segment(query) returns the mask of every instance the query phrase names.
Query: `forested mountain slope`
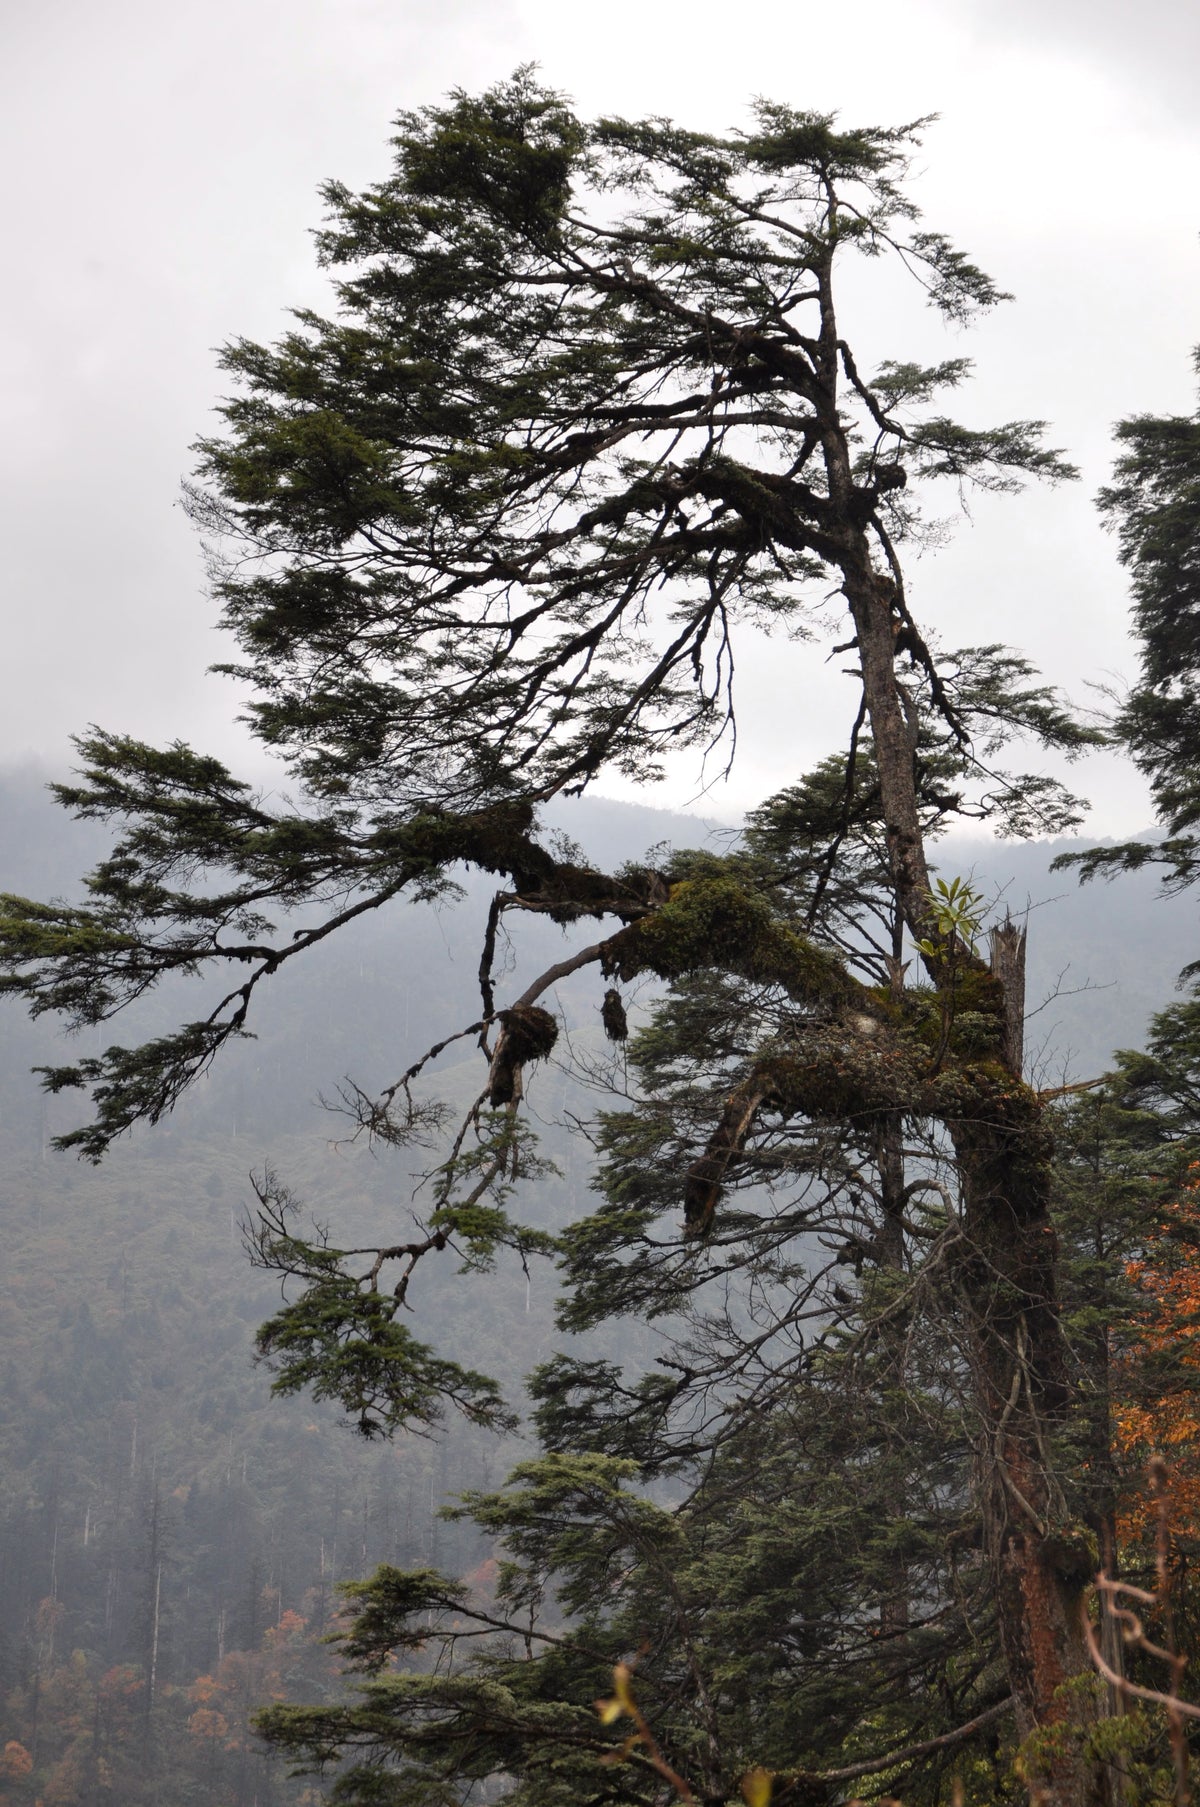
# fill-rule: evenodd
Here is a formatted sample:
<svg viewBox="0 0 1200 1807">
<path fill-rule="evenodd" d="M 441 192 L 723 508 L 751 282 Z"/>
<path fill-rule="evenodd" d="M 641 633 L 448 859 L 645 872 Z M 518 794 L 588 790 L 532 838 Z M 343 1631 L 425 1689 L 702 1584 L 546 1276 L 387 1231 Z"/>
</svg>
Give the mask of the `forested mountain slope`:
<svg viewBox="0 0 1200 1807">
<path fill-rule="evenodd" d="M 461 903 L 366 917 L 283 974 L 258 1015 L 257 1038 L 235 1045 L 163 1126 L 134 1134 L 95 1169 L 49 1148 L 79 1107 L 41 1096 L 29 1067 L 58 1057 L 52 1026 L 7 1009 L 0 1048 L 0 1136 L 5 1259 L 0 1305 L 0 1800 L 241 1803 L 301 1800 L 303 1788 L 266 1763 L 244 1731 L 246 1711 L 269 1695 L 311 1698 L 336 1685 L 329 1651 L 316 1642 L 336 1604 L 335 1585 L 384 1560 L 464 1572 L 488 1559 L 476 1533 L 434 1515 L 445 1496 L 497 1480 L 518 1446 L 454 1423 L 443 1438 L 364 1443 L 328 1407 L 270 1397 L 270 1376 L 253 1362 L 254 1330 L 278 1303 L 276 1283 L 249 1267 L 241 1239 L 252 1173 L 270 1167 L 344 1240 L 346 1228 L 390 1212 L 403 1235 L 413 1207 L 412 1159 L 338 1140 L 347 1128 L 319 1104 L 347 1076 L 378 1088 L 455 1021 L 477 1015 L 476 964 L 489 888 L 473 877 Z M 1163 902 L 1146 874 L 1083 888 L 1048 868 L 1055 847 L 944 846 L 939 869 L 962 874 L 1030 921 L 1030 1009 L 1052 996 L 1028 1031 L 1047 1083 L 1101 1072 L 1113 1046 L 1134 1046 L 1200 940 L 1189 901 Z M 496 1373 L 517 1405 L 521 1376 L 555 1346 L 552 1273 L 544 1263 L 525 1274 L 514 1259 L 468 1288 L 449 1260 L 423 1268 L 412 1328 L 460 1362 Z M 4 887 L 40 897 L 67 890 L 100 846 L 47 803 L 38 772 L 9 773 L 0 791 Z M 523 1211 L 551 1230 L 579 1211 L 591 1149 L 563 1120 L 567 1109 L 585 1116 L 596 1101 L 550 1064 L 537 1074 L 533 1099 L 557 1173 L 534 1184 Z M 664 839 L 702 841 L 705 823 L 615 804 L 578 805 L 561 824 L 606 869 Z M 556 993 L 577 1055 L 602 1048 L 594 981 L 571 977 Z M 522 921 L 522 973 L 562 958 L 563 932 L 537 919 Z M 478 1079 L 470 1057 L 450 1051 L 442 1087 L 466 1096 Z M 138 1034 L 175 1019 L 166 995 L 142 1006 Z"/>
</svg>

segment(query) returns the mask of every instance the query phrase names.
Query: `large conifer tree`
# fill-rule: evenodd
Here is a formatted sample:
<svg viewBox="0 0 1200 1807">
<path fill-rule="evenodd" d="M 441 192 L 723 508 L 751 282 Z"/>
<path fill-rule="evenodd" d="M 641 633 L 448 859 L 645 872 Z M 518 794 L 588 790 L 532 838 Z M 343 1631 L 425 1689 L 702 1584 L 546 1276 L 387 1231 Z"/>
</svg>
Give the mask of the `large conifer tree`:
<svg viewBox="0 0 1200 1807">
<path fill-rule="evenodd" d="M 1097 498 L 1104 519 L 1117 534 L 1121 561 L 1132 574 L 1133 630 L 1140 656 L 1140 676 L 1121 703 L 1113 726 L 1148 781 L 1158 818 L 1167 831 L 1166 838 L 1097 849 L 1062 862 L 1079 866 L 1085 877 L 1153 864 L 1164 867 L 1164 881 L 1172 886 L 1192 884 L 1200 873 L 1200 718 L 1197 713 L 1197 677 L 1200 672 L 1200 415 L 1135 416 L 1118 424 L 1114 435 L 1119 449 L 1112 480 Z M 1200 349 L 1193 360 L 1200 372 Z"/>
<path fill-rule="evenodd" d="M 526 1069 L 553 1050 L 558 1026 L 543 1002 L 556 976 L 593 968 L 612 1035 L 625 1034 L 621 987 L 649 975 L 670 991 L 635 1050 L 641 1102 L 602 1127 L 605 1204 L 564 1236 L 568 1327 L 624 1312 L 672 1312 L 685 1328 L 664 1379 L 558 1362 L 536 1381 L 548 1456 L 516 1499 L 472 1508 L 513 1543 L 503 1623 L 555 1584 L 590 1637 L 538 1643 L 536 1663 L 466 1678 L 467 1712 L 393 1680 L 362 1721 L 308 1729 L 321 1753 L 364 1739 L 410 1766 L 405 1782 L 364 1771 L 351 1798 L 451 1799 L 468 1776 L 520 1775 L 527 1800 L 654 1799 L 664 1777 L 638 1745 L 639 1785 L 594 1764 L 610 1736 L 586 1716 L 596 1673 L 638 1633 L 658 1642 L 665 1733 L 705 1799 L 724 1800 L 748 1754 L 795 1778 L 837 1765 L 854 1725 L 891 1737 L 921 1730 L 907 1687 L 943 1668 L 933 1738 L 1012 1702 L 1022 1736 L 1067 1717 L 1087 1669 L 1077 1607 L 1092 1554 L 1049 1454 L 1071 1406 L 1071 1367 L 1059 1320 L 1045 1104 L 1021 1079 L 1022 935 L 1001 926 L 984 961 L 973 894 L 930 883 L 928 838 L 964 813 L 1015 833 L 1066 826 L 1074 801 L 1049 781 L 996 770 L 1011 735 L 1074 751 L 1089 738 L 1015 655 L 992 643 L 940 654 L 914 619 L 899 557 L 938 481 L 1000 489 L 1069 473 L 1032 421 L 971 430 L 939 411 L 967 364 L 861 366 L 838 321 L 837 268 L 849 258 L 896 259 L 946 319 L 962 323 L 1004 297 L 959 250 L 921 225 L 902 185 L 918 127 L 841 131 L 830 118 L 762 104 L 749 134 L 718 138 L 657 121 L 585 123 L 526 73 L 500 89 L 400 118 L 392 175 L 362 196 L 331 183 L 320 255 L 336 276 L 336 314 L 303 313 L 279 345 L 233 344 L 224 434 L 205 442 L 190 507 L 212 543 L 216 591 L 239 647 L 253 730 L 290 771 L 301 802 L 271 808 L 212 758 L 93 731 L 65 805 L 121 826 L 81 908 L 9 898 L 1 933 L 10 989 L 77 1025 L 103 1023 L 170 974 L 216 975 L 215 991 L 177 1032 L 48 1071 L 51 1089 L 91 1088 L 94 1118 L 62 1141 L 94 1158 L 139 1120 L 156 1121 L 252 1017 L 256 989 L 356 915 L 441 890 L 464 861 L 503 880 L 484 932 L 478 1022 L 481 1093 L 439 1158 L 426 1235 L 363 1253 L 303 1238 L 285 1192 L 264 1182 L 258 1253 L 297 1286 L 260 1338 L 284 1385 L 338 1397 L 368 1433 L 432 1421 L 446 1402 L 487 1423 L 505 1421 L 494 1385 L 406 1329 L 420 1263 L 450 1246 L 477 1262 L 545 1246 L 513 1205 L 530 1152 L 521 1106 Z M 603 874 L 551 850 L 537 808 L 614 770 L 649 780 L 666 750 L 731 745 L 734 653 L 745 634 L 822 634 L 836 594 L 858 696 L 846 749 L 759 814 L 742 853 Z M 499 922 L 519 910 L 603 924 L 594 941 L 505 995 L 493 969 Z M 441 1579 L 408 1577 L 369 1598 L 353 1647 L 368 1664 L 462 1603 Z M 954 1639 L 978 1635 L 943 1521 L 963 1512 L 967 1446 L 999 1662 L 952 1670 Z M 362 1128 L 393 1143 L 436 1135 L 443 1119 L 423 1086 L 435 1058 L 418 1053 L 384 1096 L 348 1095 Z M 1065 1803 L 1099 1798 L 1104 1777 L 1078 1738 L 1047 1743 L 1051 1782 Z M 854 1529 L 839 1543 L 828 1477 L 841 1473 Z M 846 1400 L 893 1402 L 875 1440 Z M 564 1725 L 579 1761 L 565 1777 L 546 1755 Z M 855 1284 L 822 1275 L 834 1232 Z M 728 1538 L 744 1522 L 748 1555 L 736 1587 Z M 668 1507 L 630 1486 L 657 1476 L 677 1489 Z M 888 1634 L 881 1654 L 864 1641 L 867 1605 Z M 801 1681 L 805 1724 L 784 1709 Z M 903 1327 L 925 1322 L 919 1358 Z"/>
</svg>

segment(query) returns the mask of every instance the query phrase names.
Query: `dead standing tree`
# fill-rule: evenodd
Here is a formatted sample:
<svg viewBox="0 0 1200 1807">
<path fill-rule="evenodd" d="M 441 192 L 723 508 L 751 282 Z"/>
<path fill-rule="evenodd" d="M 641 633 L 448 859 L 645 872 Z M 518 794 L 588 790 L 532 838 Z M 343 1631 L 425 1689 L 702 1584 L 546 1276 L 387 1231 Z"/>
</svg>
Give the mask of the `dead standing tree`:
<svg viewBox="0 0 1200 1807">
<path fill-rule="evenodd" d="M 393 175 L 362 196 L 330 184 L 321 256 L 337 274 L 338 316 L 303 315 L 278 346 L 232 345 L 226 436 L 205 442 L 192 512 L 213 540 L 216 589 L 241 652 L 254 732 L 289 765 L 304 807 L 271 812 L 216 761 L 97 732 L 81 742 L 82 782 L 59 790 L 68 808 L 126 824 L 80 909 L 8 899 L 2 937 L 10 990 L 79 1024 L 104 1022 L 168 973 L 235 972 L 212 1007 L 175 1034 L 50 1071 L 50 1088 L 91 1087 L 96 1118 L 62 1142 L 94 1158 L 136 1121 L 158 1119 L 246 1022 L 257 985 L 356 915 L 438 889 L 464 861 L 505 880 L 488 926 L 479 1035 L 488 1069 L 473 1145 L 460 1134 L 442 1170 L 426 1253 L 454 1237 L 483 1259 L 498 1245 L 538 1246 L 508 1215 L 503 1192 L 520 1166 L 521 1070 L 553 1045 L 555 1024 L 541 1001 L 555 975 L 593 965 L 610 981 L 717 969 L 775 986 L 796 1008 L 790 1039 L 751 1061 L 680 1190 L 690 1232 L 702 1236 L 761 1116 L 877 1119 L 882 1134 L 908 1116 L 940 1125 L 954 1147 L 964 1207 L 958 1282 L 970 1319 L 984 1514 L 1008 1669 L 1022 1731 L 1061 1714 L 1060 1684 L 1088 1670 L 1076 1603 L 1088 1564 L 1066 1530 L 1044 1438 L 1068 1403 L 1048 1199 L 1050 1146 L 1040 1101 L 1020 1076 L 1018 943 L 1002 932 L 993 971 L 932 906 L 926 837 L 964 813 L 1017 833 L 1071 822 L 1073 800 L 1050 782 L 987 769 L 1010 734 L 1073 751 L 1089 739 L 1017 657 L 992 644 L 938 657 L 911 614 L 897 548 L 920 531 L 918 494 L 939 480 L 1001 489 L 1069 473 L 1032 421 L 972 431 L 936 411 L 968 366 L 885 362 L 865 378 L 838 322 L 834 270 L 855 253 L 904 264 L 943 316 L 959 323 L 1002 298 L 989 279 L 939 235 L 922 230 L 901 185 L 917 129 L 838 131 L 830 119 L 763 104 L 750 135 L 716 139 L 659 122 L 584 124 L 525 73 L 503 88 L 400 119 Z M 614 769 L 651 778 L 663 750 L 717 745 L 732 728 L 733 647 L 755 628 L 809 634 L 833 588 L 849 610 L 859 696 L 845 765 L 847 811 L 859 773 L 872 763 L 896 925 L 891 986 L 864 984 L 834 945 L 778 922 L 766 894 L 730 875 L 684 879 L 646 870 L 610 877 L 556 858 L 536 836 L 536 806 Z M 369 1430 L 430 1416 L 442 1398 L 486 1421 L 500 1412 L 488 1382 L 436 1357 L 395 1321 L 418 1245 L 376 1250 L 364 1276 L 334 1251 L 306 1249 L 268 1209 L 261 1252 L 308 1289 L 263 1331 L 286 1385 L 313 1383 L 349 1403 Z M 501 915 L 522 910 L 608 921 L 611 930 L 499 1010 L 489 959 Z M 400 1141 L 432 1121 L 411 1099 L 419 1061 L 383 1100 L 351 1099 L 367 1128 Z M 906 931 L 941 1002 L 941 1032 L 929 1041 L 898 983 Z M 1098 1774 L 1081 1764 L 1054 1778 L 1064 1803 L 1094 1798 Z M 831 828 L 823 883 L 835 876 L 846 822 Z M 303 908 L 313 919 L 284 936 L 268 916 Z M 399 1297 L 379 1280 L 390 1258 L 404 1264 Z"/>
</svg>

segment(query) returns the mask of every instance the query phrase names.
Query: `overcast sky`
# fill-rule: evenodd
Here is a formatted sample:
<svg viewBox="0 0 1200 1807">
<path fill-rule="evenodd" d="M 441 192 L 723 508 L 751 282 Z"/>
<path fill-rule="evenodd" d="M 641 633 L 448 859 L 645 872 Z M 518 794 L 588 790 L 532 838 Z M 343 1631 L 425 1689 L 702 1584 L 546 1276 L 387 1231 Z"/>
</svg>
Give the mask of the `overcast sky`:
<svg viewBox="0 0 1200 1807">
<path fill-rule="evenodd" d="M 89 721 L 152 739 L 183 738 L 236 759 L 235 690 L 203 671 L 222 652 L 177 488 L 220 388 L 213 349 L 231 335 L 274 336 L 289 306 L 324 303 L 307 233 L 321 217 L 316 185 L 330 175 L 360 186 L 385 173 L 389 124 L 397 110 L 488 83 L 531 59 L 586 112 L 666 112 L 715 130 L 738 124 L 756 93 L 863 122 L 893 123 L 936 111 L 915 189 L 931 224 L 960 240 L 1017 299 L 942 354 L 974 356 L 979 374 L 963 407 L 973 420 L 1040 416 L 1084 472 L 1075 488 L 978 506 L 948 547 L 910 572 L 913 606 L 953 644 L 999 638 L 1021 646 L 1075 696 L 1130 672 L 1124 581 L 1090 502 L 1108 467 L 1110 424 L 1130 411 L 1192 411 L 1191 345 L 1200 338 L 1200 122 L 1200 9 L 1193 0 L 864 0 L 838 8 L 805 0 L 606 0 L 597 7 L 541 0 L 8 0 L 0 33 L 0 154 L 7 177 L 0 321 L 5 641 L 0 761 L 31 754 L 64 767 L 69 733 Z M 830 749 L 849 699 L 832 676 L 772 650 L 741 657 L 743 756 L 733 782 L 705 795 L 704 813 L 730 817 Z M 858 337 L 879 355 L 928 354 L 933 328 L 911 308 L 856 295 Z M 1117 760 L 1101 759 L 1085 775 L 1095 833 L 1123 833 L 1147 820 L 1143 791 Z M 678 804 L 696 790 L 690 768 L 647 801 Z"/>
</svg>

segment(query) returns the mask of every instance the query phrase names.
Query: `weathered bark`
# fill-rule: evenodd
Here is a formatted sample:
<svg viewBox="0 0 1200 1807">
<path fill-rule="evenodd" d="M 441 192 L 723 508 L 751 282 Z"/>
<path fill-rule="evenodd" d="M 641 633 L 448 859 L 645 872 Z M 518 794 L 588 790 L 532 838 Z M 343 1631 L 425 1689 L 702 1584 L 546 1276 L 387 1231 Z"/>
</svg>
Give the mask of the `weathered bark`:
<svg viewBox="0 0 1200 1807">
<path fill-rule="evenodd" d="M 1071 1526 L 1050 1465 L 1046 1437 L 1067 1403 L 1067 1382 L 1055 1293 L 1055 1242 L 1038 1170 L 1044 1165 L 1028 1147 L 1012 1148 L 1018 1131 L 974 1124 L 956 1136 L 963 1181 L 964 1224 L 968 1253 L 961 1276 L 975 1382 L 975 1404 L 980 1426 L 977 1481 L 985 1544 L 991 1565 L 1000 1636 L 1021 1736 L 1080 1712 L 1083 1704 L 1064 1694 L 1064 1684 L 1093 1672 L 1080 1627 L 1080 1594 L 1095 1569 L 1094 1553 L 1081 1529 Z M 1099 1802 L 1105 1798 L 1102 1767 L 1068 1754 L 1053 1767 L 1049 1779 L 1062 1803 Z M 1025 1140 L 1040 1137 L 1040 1126 L 1030 1121 Z"/>
</svg>

